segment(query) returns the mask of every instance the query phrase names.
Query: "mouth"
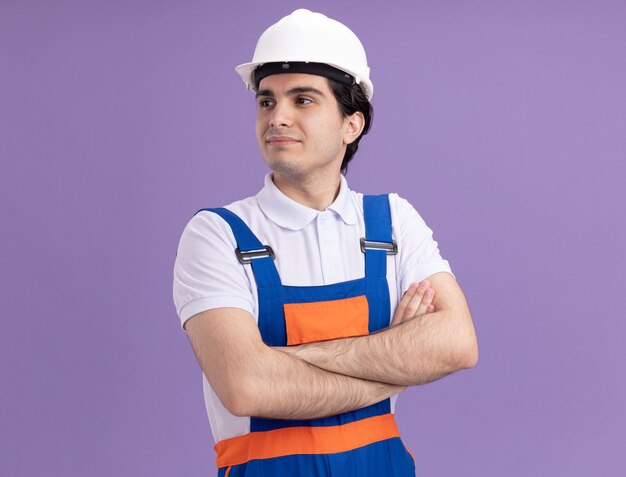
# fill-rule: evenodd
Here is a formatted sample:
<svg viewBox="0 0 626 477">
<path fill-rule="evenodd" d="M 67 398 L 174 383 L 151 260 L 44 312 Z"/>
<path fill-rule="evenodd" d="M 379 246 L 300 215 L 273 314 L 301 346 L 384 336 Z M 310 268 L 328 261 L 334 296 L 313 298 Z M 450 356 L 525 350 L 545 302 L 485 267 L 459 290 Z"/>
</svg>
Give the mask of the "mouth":
<svg viewBox="0 0 626 477">
<path fill-rule="evenodd" d="M 271 135 L 266 138 L 266 142 L 269 146 L 278 147 L 283 147 L 295 144 L 301 142 L 293 137 L 282 135 Z"/>
</svg>

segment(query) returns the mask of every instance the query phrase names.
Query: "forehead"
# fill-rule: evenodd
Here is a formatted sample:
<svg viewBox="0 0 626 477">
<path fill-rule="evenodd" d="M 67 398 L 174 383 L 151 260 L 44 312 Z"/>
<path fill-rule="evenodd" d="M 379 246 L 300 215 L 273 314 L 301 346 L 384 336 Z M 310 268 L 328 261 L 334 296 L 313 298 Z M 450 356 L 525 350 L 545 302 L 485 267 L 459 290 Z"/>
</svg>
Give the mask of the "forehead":
<svg viewBox="0 0 626 477">
<path fill-rule="evenodd" d="M 271 75 L 263 78 L 259 84 L 258 90 L 269 90 L 276 94 L 281 93 L 285 93 L 293 88 L 308 87 L 314 88 L 320 91 L 326 95 L 332 97 L 332 92 L 327 78 L 316 75 L 300 73 L 287 73 Z"/>
</svg>

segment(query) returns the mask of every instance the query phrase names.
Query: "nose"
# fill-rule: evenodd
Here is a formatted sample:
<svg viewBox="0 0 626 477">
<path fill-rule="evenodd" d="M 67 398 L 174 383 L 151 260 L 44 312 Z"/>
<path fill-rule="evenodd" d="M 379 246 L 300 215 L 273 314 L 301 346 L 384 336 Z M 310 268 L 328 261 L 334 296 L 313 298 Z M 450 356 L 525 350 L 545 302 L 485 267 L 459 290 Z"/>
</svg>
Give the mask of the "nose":
<svg viewBox="0 0 626 477">
<path fill-rule="evenodd" d="M 269 120 L 269 126 L 273 128 L 289 127 L 292 125 L 293 121 L 292 113 L 289 106 L 286 102 L 277 102 L 272 110 Z"/>
</svg>

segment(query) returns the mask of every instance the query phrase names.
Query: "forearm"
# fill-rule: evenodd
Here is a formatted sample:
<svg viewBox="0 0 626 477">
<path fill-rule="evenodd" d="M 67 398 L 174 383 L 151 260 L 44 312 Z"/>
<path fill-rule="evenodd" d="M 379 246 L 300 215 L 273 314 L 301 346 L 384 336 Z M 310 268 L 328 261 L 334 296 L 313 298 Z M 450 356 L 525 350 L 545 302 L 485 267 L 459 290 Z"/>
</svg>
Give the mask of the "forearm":
<svg viewBox="0 0 626 477">
<path fill-rule="evenodd" d="M 467 325 L 460 325 L 458 319 L 449 312 L 442 311 L 420 316 L 412 320 L 371 335 L 308 344 L 292 348 L 287 351 L 319 367 L 332 372 L 354 377 L 404 386 L 422 384 L 436 380 L 453 372 L 473 366 L 472 348 L 475 337 L 472 330 L 468 332 Z"/>
<path fill-rule="evenodd" d="M 402 391 L 403 387 L 353 377 L 324 370 L 291 355 L 268 347 L 246 371 L 246 376 L 240 384 L 237 414 L 279 419 L 313 419 L 355 410 L 378 402 Z"/>
</svg>

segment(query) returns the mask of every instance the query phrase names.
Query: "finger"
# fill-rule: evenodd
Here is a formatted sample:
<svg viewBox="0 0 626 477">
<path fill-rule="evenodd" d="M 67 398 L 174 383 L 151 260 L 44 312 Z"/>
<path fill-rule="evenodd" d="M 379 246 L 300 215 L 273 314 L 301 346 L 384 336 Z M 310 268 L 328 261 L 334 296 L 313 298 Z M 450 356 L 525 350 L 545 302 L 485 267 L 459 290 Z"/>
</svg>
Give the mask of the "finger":
<svg viewBox="0 0 626 477">
<path fill-rule="evenodd" d="M 422 315 L 427 313 L 428 307 L 432 305 L 432 303 L 434 296 L 434 290 L 431 288 L 427 288 L 422 296 L 420 304 L 419 304 L 414 316 Z"/>
<path fill-rule="evenodd" d="M 395 311 L 394 315 L 393 322 L 401 321 L 406 311 L 407 307 L 417 290 L 419 284 L 412 283 L 406 291 L 403 296 Z"/>
<path fill-rule="evenodd" d="M 429 305 L 426 312 L 428 314 L 430 313 L 434 313 L 435 309 L 434 305 Z"/>
<path fill-rule="evenodd" d="M 416 292 L 418 287 L 418 283 L 412 283 L 406 291 L 396 309 L 395 315 L 399 315 L 401 316 L 404 314 L 407 307 Z"/>
<path fill-rule="evenodd" d="M 424 296 L 425 292 L 429 289 L 429 282 L 421 282 L 417 288 L 415 293 L 407 305 L 404 315 L 405 319 L 409 319 L 414 317 L 417 313 Z"/>
</svg>

